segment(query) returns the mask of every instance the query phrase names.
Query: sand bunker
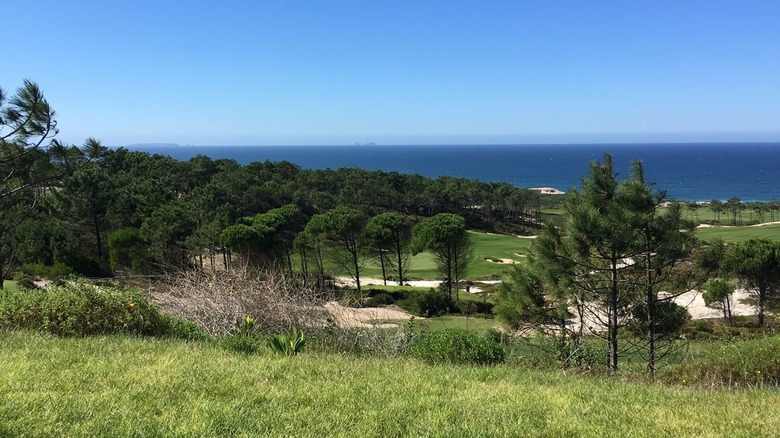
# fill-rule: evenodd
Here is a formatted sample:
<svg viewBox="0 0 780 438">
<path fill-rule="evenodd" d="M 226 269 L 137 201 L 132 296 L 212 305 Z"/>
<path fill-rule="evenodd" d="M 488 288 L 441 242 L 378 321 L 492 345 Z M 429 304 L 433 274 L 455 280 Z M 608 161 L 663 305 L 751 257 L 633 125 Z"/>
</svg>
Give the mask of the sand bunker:
<svg viewBox="0 0 780 438">
<path fill-rule="evenodd" d="M 506 258 L 485 258 L 485 261 L 496 264 L 513 264 L 520 263 L 517 261 L 512 259 Z"/>
<path fill-rule="evenodd" d="M 336 302 L 328 302 L 323 307 L 333 318 L 337 326 L 341 327 L 364 328 L 391 328 L 398 327 L 398 324 L 392 323 L 379 323 L 376 321 L 399 320 L 407 320 L 411 318 L 411 314 L 401 309 L 394 306 L 366 308 L 354 308 L 342 306 Z M 415 317 L 418 319 L 425 319 L 421 317 Z"/>
</svg>

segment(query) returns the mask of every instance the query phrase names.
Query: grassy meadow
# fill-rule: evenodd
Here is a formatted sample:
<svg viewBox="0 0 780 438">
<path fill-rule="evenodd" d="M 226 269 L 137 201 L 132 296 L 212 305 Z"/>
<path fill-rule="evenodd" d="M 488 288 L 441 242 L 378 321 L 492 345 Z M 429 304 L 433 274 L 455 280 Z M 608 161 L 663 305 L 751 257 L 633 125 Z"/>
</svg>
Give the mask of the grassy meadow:
<svg viewBox="0 0 780 438">
<path fill-rule="evenodd" d="M 66 339 L 22 332 L 1 333 L 4 341 L 0 346 L 0 436 L 314 436 L 556 436 L 640 437 L 713 436 L 748 437 L 774 436 L 780 428 L 780 408 L 775 391 L 699 389 L 586 377 L 508 367 L 430 366 L 411 359 L 377 359 L 308 354 L 292 358 L 270 355 L 241 355 L 218 348 L 215 344 L 118 336 Z"/>
</svg>

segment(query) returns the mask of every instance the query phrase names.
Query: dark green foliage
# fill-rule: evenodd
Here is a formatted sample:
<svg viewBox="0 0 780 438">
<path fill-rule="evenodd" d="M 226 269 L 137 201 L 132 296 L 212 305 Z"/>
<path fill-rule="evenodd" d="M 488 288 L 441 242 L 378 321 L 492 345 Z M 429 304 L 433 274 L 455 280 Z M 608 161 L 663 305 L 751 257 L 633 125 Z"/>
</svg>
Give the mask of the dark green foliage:
<svg viewBox="0 0 780 438">
<path fill-rule="evenodd" d="M 135 273 L 147 273 L 151 271 L 151 255 L 148 250 L 142 237 L 140 230 L 132 228 L 123 228 L 108 234 L 109 256 L 111 267 L 114 271 L 127 269 Z"/>
<path fill-rule="evenodd" d="M 406 298 L 397 301 L 396 304 L 403 309 L 417 316 L 431 317 L 439 316 L 458 311 L 457 305 L 447 293 L 439 289 L 432 288 L 427 291 L 421 292 L 415 292 L 408 294 Z"/>
<path fill-rule="evenodd" d="M 376 307 L 378 306 L 394 304 L 395 302 L 393 295 L 384 291 L 379 291 L 369 290 L 367 295 L 368 295 L 366 302 L 366 307 Z"/>
<path fill-rule="evenodd" d="M 400 286 L 402 285 L 411 255 L 410 243 L 412 226 L 410 221 L 402 215 L 396 212 L 385 212 L 371 218 L 366 225 L 363 231 L 363 235 L 367 245 L 375 251 L 377 260 L 382 268 L 383 276 L 386 282 L 388 276 L 395 275 Z"/>
<path fill-rule="evenodd" d="M 468 264 L 472 254 L 472 247 L 463 217 L 455 214 L 442 213 L 418 223 L 413 229 L 411 247 L 413 252 L 430 251 L 434 256 L 444 286 L 450 297 L 457 296 L 457 284 L 465 277 Z M 453 296 L 453 286 L 455 291 Z"/>
<path fill-rule="evenodd" d="M 686 308 L 670 301 L 660 301 L 655 304 L 655 314 L 654 318 L 648 318 L 647 309 L 643 304 L 635 307 L 632 312 L 632 319 L 628 325 L 629 330 L 636 336 L 642 336 L 649 331 L 651 323 L 655 334 L 660 337 L 667 335 L 675 335 L 681 332 L 686 323 L 691 317 Z"/>
<path fill-rule="evenodd" d="M 502 363 L 506 357 L 506 351 L 500 343 L 489 337 L 471 331 L 461 330 L 447 330 L 449 331 L 425 332 L 412 346 L 410 352 L 411 356 L 432 364 L 440 363 L 486 365 Z"/>
<path fill-rule="evenodd" d="M 137 291 L 120 289 L 112 287 L 98 287 L 83 283 L 70 283 L 65 286 L 54 286 L 47 290 L 0 291 L 0 327 L 8 329 L 25 329 L 45 331 L 60 336 L 86 336 L 102 334 L 123 333 L 136 335 L 181 337 L 187 339 L 204 339 L 208 337 L 203 331 L 189 322 L 181 321 L 164 314 Z"/>
<path fill-rule="evenodd" d="M 32 263 L 23 265 L 21 270 L 24 275 L 37 278 L 60 278 L 67 277 L 74 273 L 73 269 L 61 262 L 58 262 L 50 266 L 46 266 L 40 263 Z"/>
<path fill-rule="evenodd" d="M 346 270 L 355 281 L 358 295 L 362 294 L 360 275 L 365 261 L 363 255 L 365 241 L 362 236 L 362 232 L 367 220 L 366 216 L 360 211 L 345 207 L 339 206 L 323 214 L 314 215 L 306 225 L 305 232 L 311 239 L 331 248 L 332 261 Z"/>
<path fill-rule="evenodd" d="M 532 259 L 531 264 L 527 265 L 516 265 L 508 278 L 503 281 L 499 287 L 497 297 L 497 304 L 495 312 L 499 319 L 513 328 L 517 328 L 526 324 L 552 324 L 564 317 L 568 316 L 568 311 L 565 307 L 561 308 L 553 301 L 554 297 L 549 291 L 539 275 L 530 265 L 534 263 L 536 259 Z"/>
<path fill-rule="evenodd" d="M 780 299 L 780 243 L 762 239 L 751 239 L 746 242 L 739 243 L 727 250 L 721 265 L 722 270 L 731 274 L 743 281 L 748 292 L 755 298 L 758 309 L 758 325 L 763 327 L 765 311 L 778 307 Z"/>
<path fill-rule="evenodd" d="M 459 310 L 462 315 L 474 315 L 493 316 L 493 310 L 495 307 L 493 303 L 485 301 L 485 302 L 466 300 L 462 300 L 458 305 Z"/>
<path fill-rule="evenodd" d="M 731 296 L 735 290 L 735 284 L 719 278 L 715 278 L 706 284 L 706 289 L 702 296 L 706 306 L 713 308 L 720 309 L 723 311 L 724 318 L 730 322 L 732 321 L 731 302 Z"/>
</svg>

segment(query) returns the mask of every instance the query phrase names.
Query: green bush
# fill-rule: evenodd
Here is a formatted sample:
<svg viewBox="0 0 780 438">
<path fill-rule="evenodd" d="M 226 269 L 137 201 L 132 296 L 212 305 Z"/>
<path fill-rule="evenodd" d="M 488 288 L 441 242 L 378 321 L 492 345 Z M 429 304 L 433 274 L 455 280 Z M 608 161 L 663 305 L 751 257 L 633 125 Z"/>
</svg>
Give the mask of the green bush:
<svg viewBox="0 0 780 438">
<path fill-rule="evenodd" d="M 741 387 L 751 387 L 769 385 L 775 386 L 780 385 L 780 336 L 768 336 L 760 338 L 723 343 L 720 347 L 711 349 L 697 362 L 682 365 L 665 376 L 667 382 L 687 385 Z"/>
<path fill-rule="evenodd" d="M 462 300 L 459 305 L 460 313 L 464 315 L 484 315 L 488 316 L 493 314 L 493 310 L 494 304 L 489 302 L 472 301 L 468 301 Z"/>
<path fill-rule="evenodd" d="M 383 291 L 379 291 L 378 293 L 373 294 L 369 294 L 369 297 L 366 301 L 366 307 L 376 307 L 378 306 L 394 304 L 395 300 L 393 296 L 389 293 Z"/>
<path fill-rule="evenodd" d="M 411 347 L 411 356 L 432 364 L 440 363 L 487 365 L 501 363 L 506 359 L 506 352 L 502 345 L 494 339 L 471 331 L 461 330 L 445 330 L 447 331 L 425 332 Z"/>
<path fill-rule="evenodd" d="M 408 298 L 397 301 L 396 304 L 403 309 L 417 316 L 428 317 L 440 316 L 457 311 L 456 303 L 445 292 L 435 289 L 429 289 L 428 291 L 411 294 Z"/>
<path fill-rule="evenodd" d="M 62 336 L 85 336 L 101 334 L 124 333 L 140 335 L 181 337 L 187 339 L 207 339 L 208 335 L 192 323 L 175 319 L 163 313 L 136 290 L 125 290 L 112 287 L 100 287 L 78 282 L 72 282 L 65 286 L 54 286 L 47 290 L 36 290 L 4 291 L 0 292 L 0 327 L 8 329 L 27 329 L 43 331 Z"/>
<path fill-rule="evenodd" d="M 21 269 L 22 273 L 28 276 L 37 278 L 46 277 L 67 277 L 75 272 L 72 268 L 61 262 L 57 262 L 50 266 L 46 266 L 40 263 L 31 263 L 23 265 Z"/>
</svg>

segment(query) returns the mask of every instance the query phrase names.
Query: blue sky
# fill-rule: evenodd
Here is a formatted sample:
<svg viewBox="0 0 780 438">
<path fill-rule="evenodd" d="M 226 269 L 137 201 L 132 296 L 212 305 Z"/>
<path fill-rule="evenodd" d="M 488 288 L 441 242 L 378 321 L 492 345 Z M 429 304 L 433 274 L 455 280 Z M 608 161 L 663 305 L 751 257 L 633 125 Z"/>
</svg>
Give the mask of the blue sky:
<svg viewBox="0 0 780 438">
<path fill-rule="evenodd" d="M 62 140 L 78 144 L 91 135 L 110 145 L 152 142 L 207 145 L 317 144 L 535 143 L 678 141 L 780 141 L 780 1 L 733 0 L 519 1 L 246 1 L 23 1 L 6 2 L 2 7 L 4 37 L 0 86 L 11 92 L 26 78 L 37 81 L 58 113 Z"/>
</svg>

